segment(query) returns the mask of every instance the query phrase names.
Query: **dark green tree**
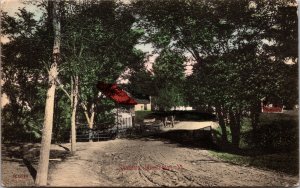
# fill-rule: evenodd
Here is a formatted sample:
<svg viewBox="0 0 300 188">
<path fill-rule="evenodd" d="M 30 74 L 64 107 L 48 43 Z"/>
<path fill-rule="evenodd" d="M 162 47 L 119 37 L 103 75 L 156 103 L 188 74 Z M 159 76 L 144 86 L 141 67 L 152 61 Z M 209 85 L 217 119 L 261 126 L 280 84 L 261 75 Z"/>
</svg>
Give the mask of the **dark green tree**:
<svg viewBox="0 0 300 188">
<path fill-rule="evenodd" d="M 185 57 L 180 54 L 180 53 L 173 51 L 169 49 L 165 49 L 160 52 L 160 54 L 155 61 L 153 65 L 153 83 L 152 87 L 156 93 L 153 97 L 153 101 L 156 106 L 161 110 L 169 110 L 173 107 L 183 105 L 183 96 L 182 98 L 183 93 L 182 86 L 184 82 L 185 76 L 185 67 L 184 65 Z"/>
<path fill-rule="evenodd" d="M 42 119 L 45 99 L 46 73 L 45 65 L 51 58 L 51 37 L 46 17 L 42 17 L 39 21 L 34 19 L 34 14 L 23 9 L 19 9 L 19 11 L 16 18 L 10 16 L 3 12 L 1 14 L 2 25 L 1 30 L 2 34 L 9 38 L 9 42 L 2 44 L 2 79 L 3 81 L 2 92 L 8 96 L 9 102 L 3 109 L 3 139 L 6 141 L 22 141 L 30 139 L 31 141 L 35 141 L 40 138 L 43 118 Z M 43 53 L 40 53 L 42 48 Z"/>
<path fill-rule="evenodd" d="M 64 82 L 68 83 L 68 80 L 77 78 L 77 90 L 79 100 L 84 112 L 89 128 L 93 128 L 96 109 L 103 109 L 96 106 L 101 106 L 101 100 L 103 96 L 99 95 L 99 91 L 96 87 L 97 82 L 100 81 L 111 83 L 116 81 L 125 70 L 138 68 L 142 62 L 144 54 L 140 51 L 135 49 L 135 45 L 142 34 L 137 30 L 131 28 L 135 20 L 131 13 L 129 8 L 123 4 L 109 1 L 90 2 L 68 5 L 76 7 L 70 10 L 74 11 L 66 15 L 63 36 L 63 55 L 66 62 Z M 74 80 L 72 85 L 66 83 L 66 88 L 76 88 L 76 83 Z"/>
</svg>

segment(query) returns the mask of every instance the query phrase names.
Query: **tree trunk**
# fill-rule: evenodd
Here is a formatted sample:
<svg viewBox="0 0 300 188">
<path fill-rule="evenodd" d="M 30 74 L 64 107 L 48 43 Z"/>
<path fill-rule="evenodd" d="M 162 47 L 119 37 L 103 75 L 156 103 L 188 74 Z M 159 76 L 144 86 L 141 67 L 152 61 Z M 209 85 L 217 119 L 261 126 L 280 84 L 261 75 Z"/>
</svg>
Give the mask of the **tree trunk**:
<svg viewBox="0 0 300 188">
<path fill-rule="evenodd" d="M 71 150 L 72 154 L 75 154 L 76 150 L 76 115 L 78 100 L 78 76 L 76 76 L 72 78 L 71 83 L 72 88 L 71 95 L 71 107 L 72 111 L 71 120 Z"/>
<path fill-rule="evenodd" d="M 225 117 L 223 111 L 222 113 L 221 107 L 217 107 L 216 110 L 218 118 L 219 124 L 221 128 L 222 134 L 222 140 L 224 144 L 227 144 L 228 142 L 226 127 L 225 121 L 224 118 Z"/>
<path fill-rule="evenodd" d="M 230 127 L 232 138 L 232 146 L 236 149 L 240 148 L 239 147 L 240 139 L 240 131 L 241 127 L 240 114 L 238 110 L 234 112 L 235 111 L 231 110 L 229 112 L 230 123 Z"/>
<path fill-rule="evenodd" d="M 259 121 L 259 116 L 261 111 L 261 107 L 259 103 L 254 105 L 253 105 L 250 112 L 251 123 L 252 129 L 252 140 L 255 144 L 257 141 L 256 137 Z"/>
<path fill-rule="evenodd" d="M 88 111 L 86 105 L 82 102 L 80 103 L 84 111 L 84 114 L 88 124 L 89 129 L 91 127 L 90 123 L 91 125 L 89 116 Z"/>
<path fill-rule="evenodd" d="M 257 128 L 259 121 L 259 117 L 261 110 L 261 105 L 258 101 L 258 103 L 254 104 L 251 109 L 250 113 L 251 113 L 250 115 L 252 127 L 253 128 L 253 132 L 255 132 Z"/>
<path fill-rule="evenodd" d="M 91 127 L 89 127 L 91 131 L 92 131 L 94 123 L 95 110 L 94 112 L 94 110 L 95 104 L 92 104 L 90 110 L 91 115 L 89 121 L 90 121 L 90 125 L 89 126 Z M 89 142 L 93 142 L 92 137 L 93 136 L 90 136 L 89 141 Z"/>
<path fill-rule="evenodd" d="M 87 109 L 87 108 L 85 104 L 81 102 L 81 105 L 84 111 L 84 112 L 88 125 L 89 130 L 90 128 L 89 133 L 89 141 L 92 142 L 92 130 L 90 129 L 93 129 L 94 121 L 95 112 L 94 111 L 95 106 L 94 102 L 91 106 L 90 111 L 91 116 L 90 117 Z"/>
<path fill-rule="evenodd" d="M 60 22 L 58 18 L 57 9 L 58 11 L 57 2 L 55 1 L 49 1 L 49 5 L 53 4 L 52 5 L 52 10 L 53 24 L 54 34 L 53 57 L 53 62 L 48 73 L 49 74 L 48 78 L 48 82 L 49 86 L 47 91 L 47 95 L 45 107 L 44 123 L 43 126 L 41 146 L 40 153 L 38 168 L 35 183 L 39 186 L 43 186 L 47 185 L 48 168 L 49 162 L 49 158 L 51 142 L 53 123 L 54 104 L 56 85 L 56 80 L 58 73 L 58 67 L 60 52 Z"/>
<path fill-rule="evenodd" d="M 91 115 L 90 120 L 90 128 L 92 129 L 94 124 L 95 110 L 95 106 L 94 102 L 91 106 L 90 111 Z"/>
</svg>

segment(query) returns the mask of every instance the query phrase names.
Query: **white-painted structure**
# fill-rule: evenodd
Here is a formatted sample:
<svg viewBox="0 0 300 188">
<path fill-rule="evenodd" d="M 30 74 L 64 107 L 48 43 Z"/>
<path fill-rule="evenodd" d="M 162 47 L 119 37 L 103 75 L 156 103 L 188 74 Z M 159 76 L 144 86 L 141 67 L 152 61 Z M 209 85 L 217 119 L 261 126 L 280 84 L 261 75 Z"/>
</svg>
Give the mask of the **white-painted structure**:
<svg viewBox="0 0 300 188">
<path fill-rule="evenodd" d="M 123 113 L 118 113 L 118 117 L 116 118 L 117 124 L 119 129 L 128 128 L 132 127 L 132 116 L 130 112 L 126 113 L 127 112 L 121 112 Z"/>
<path fill-rule="evenodd" d="M 138 104 L 135 105 L 134 108 L 135 111 L 149 111 L 153 110 L 151 108 L 151 96 L 148 97 L 150 98 L 145 98 L 139 99 L 141 98 L 135 98 L 135 100 L 136 100 Z"/>
<path fill-rule="evenodd" d="M 149 104 L 139 104 L 135 105 L 134 109 L 135 107 L 135 111 L 151 111 L 151 103 L 147 103 Z"/>
<path fill-rule="evenodd" d="M 191 110 L 192 110 L 194 109 L 190 106 L 175 106 L 177 107 L 172 107 L 171 110 L 188 110 L 186 111 Z"/>
</svg>

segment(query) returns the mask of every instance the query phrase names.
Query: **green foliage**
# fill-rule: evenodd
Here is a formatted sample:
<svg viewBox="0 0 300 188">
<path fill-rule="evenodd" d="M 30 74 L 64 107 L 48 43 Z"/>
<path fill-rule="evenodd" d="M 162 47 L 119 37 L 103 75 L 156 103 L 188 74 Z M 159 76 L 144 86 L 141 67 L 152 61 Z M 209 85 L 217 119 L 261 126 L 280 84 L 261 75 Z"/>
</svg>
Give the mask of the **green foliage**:
<svg viewBox="0 0 300 188">
<path fill-rule="evenodd" d="M 271 93 L 275 93 L 279 95 L 279 91 L 292 91 L 296 93 L 294 89 L 278 89 L 289 80 L 297 78 L 296 74 L 292 74 L 290 78 L 286 77 L 287 73 L 282 73 L 289 68 L 282 65 L 285 58 L 294 56 L 283 50 L 279 50 L 285 45 L 296 50 L 297 36 L 295 32 L 297 22 L 295 9 L 286 2 L 276 1 L 259 1 L 251 2 L 246 0 L 238 1 L 192 1 L 178 0 L 176 1 L 154 1 L 150 2 L 140 1 L 136 1 L 134 5 L 140 17 L 140 26 L 145 29 L 149 40 L 159 49 L 163 49 L 167 47 L 182 50 L 192 55 L 197 64 L 194 76 L 199 78 L 186 82 L 191 86 L 188 90 L 187 95 L 189 99 L 200 99 L 192 104 L 196 106 L 210 104 L 213 100 L 216 103 L 228 106 L 236 106 L 235 102 L 245 107 L 248 103 L 256 103 L 263 97 Z M 202 95 L 207 95 L 212 96 L 212 100 L 209 101 L 202 99 Z M 282 37 L 286 33 L 291 42 L 285 42 Z M 268 59 L 272 56 L 276 56 L 276 60 L 274 64 Z M 203 83 L 213 88 L 201 88 Z M 284 22 L 283 18 L 290 18 L 289 22 Z M 240 96 L 244 97 L 247 101 L 243 101 Z M 168 44 L 160 45 L 168 41 Z M 274 18 L 270 20 L 270 15 Z M 211 66 L 206 69 L 205 66 Z M 201 96 L 197 96 L 199 92 Z"/>
<path fill-rule="evenodd" d="M 80 100 L 87 102 L 89 106 L 98 100 L 98 90 L 96 86 L 97 81 L 114 82 L 126 69 L 138 69 L 141 65 L 144 54 L 140 51 L 134 48 L 143 33 L 141 30 L 132 28 L 135 19 L 130 11 L 129 7 L 121 3 L 117 3 L 113 1 L 103 1 L 99 2 L 89 2 L 85 3 L 71 2 L 63 2 L 64 6 L 61 7 L 61 25 L 62 29 L 61 52 L 62 62 L 59 66 L 59 79 L 66 91 L 70 91 L 71 87 L 70 81 L 72 76 L 79 76 L 79 86 Z M 2 78 L 4 82 L 3 88 L 3 92 L 8 95 L 10 102 L 3 110 L 3 134 L 3 140 L 25 140 L 26 135 L 30 135 L 31 137 L 38 138 L 42 127 L 42 120 L 44 108 L 47 74 L 47 70 L 52 58 L 53 35 L 51 21 L 51 14 L 48 14 L 47 4 L 43 3 L 37 3 L 43 10 L 43 16 L 38 20 L 34 20 L 34 13 L 30 13 L 24 9 L 20 9 L 16 17 L 10 17 L 5 13 L 1 14 L 2 25 L 1 32 L 11 40 L 7 43 L 2 45 L 2 51 L 3 71 Z M 70 102 L 63 92 L 58 89 L 55 101 L 55 105 L 53 137 L 54 141 L 66 141 L 66 135 L 70 127 Z M 100 104 L 105 106 L 96 108 L 99 114 L 96 118 L 96 122 L 108 121 L 113 122 L 112 114 L 107 114 L 112 108 L 112 104 L 108 109 L 105 101 Z M 15 118 L 16 114 L 19 118 Z M 18 134 L 22 136 L 15 136 Z"/>
<path fill-rule="evenodd" d="M 258 150 L 262 150 L 272 152 L 276 152 L 280 151 L 287 152 L 297 151 L 299 143 L 298 140 L 298 134 L 299 130 L 298 125 L 298 117 L 285 114 L 261 114 L 261 122 L 258 127 L 256 132 L 255 137 L 251 137 L 251 132 L 245 132 L 245 139 L 248 145 L 252 146 Z"/>
<path fill-rule="evenodd" d="M 111 111 L 116 108 L 115 104 L 112 100 L 105 98 L 107 99 L 102 99 L 97 102 L 96 114 L 95 123 L 95 128 L 106 128 L 114 126 L 115 119 L 115 115 Z"/>
<path fill-rule="evenodd" d="M 129 82 L 130 82 L 127 86 L 128 91 L 130 91 L 133 95 L 136 94 L 147 94 L 151 96 L 156 95 L 156 91 L 153 88 L 154 78 L 150 71 L 149 71 L 144 68 L 134 72 L 130 75 Z"/>
<path fill-rule="evenodd" d="M 161 87 L 165 87 L 168 85 L 179 85 L 180 83 L 184 78 L 184 65 L 185 57 L 180 54 L 180 53 L 173 51 L 169 49 L 164 49 L 157 58 L 153 66 L 153 70 L 155 82 Z"/>
<path fill-rule="evenodd" d="M 165 87 L 159 90 L 159 92 L 157 96 L 153 97 L 153 103 L 154 103 L 158 106 L 160 110 L 169 110 L 173 107 L 176 106 L 180 106 L 184 104 L 183 99 L 182 93 L 177 87 L 168 85 L 168 86 Z"/>
<path fill-rule="evenodd" d="M 58 142 L 69 142 L 70 135 L 71 119 L 71 112 L 70 103 L 68 99 L 61 90 L 58 90 L 56 94 L 55 101 L 54 112 L 55 110 L 54 117 L 54 121 L 52 137 L 53 141 Z"/>
<path fill-rule="evenodd" d="M 298 150 L 298 118 L 296 115 L 278 114 L 260 114 L 260 121 L 253 137 L 254 131 L 249 118 L 243 118 L 242 122 L 241 131 L 241 139 L 240 148 L 244 150 L 254 150 L 257 152 L 267 152 L 271 153 L 282 152 L 292 152 Z M 215 135 L 215 139 L 217 140 L 217 144 L 221 144 L 221 135 L 222 133 L 220 128 L 217 128 Z M 227 126 L 227 135 L 231 135 L 231 130 Z M 227 138 L 231 143 L 231 137 Z"/>
<path fill-rule="evenodd" d="M 2 13 L 1 16 L 2 23 L 1 32 L 7 36 L 10 40 L 8 43 L 2 44 L 2 82 L 3 80 L 2 92 L 8 96 L 9 102 L 3 109 L 2 118 L 2 139 L 5 141 L 37 141 L 40 137 L 42 126 L 42 113 L 44 109 L 46 78 L 45 76 L 46 70 L 44 66 L 49 62 L 51 47 L 50 43 L 51 39 L 51 35 L 49 36 L 47 25 L 43 17 L 39 20 L 34 20 L 34 14 L 23 9 L 19 9 L 17 18 L 8 16 L 6 13 Z"/>
<path fill-rule="evenodd" d="M 93 2 L 86 4 L 70 4 L 69 6 L 75 8 L 74 12 L 70 12 L 65 15 L 63 30 L 63 40 L 62 51 L 65 61 L 62 74 L 63 82 L 67 84 L 72 76 L 78 76 L 79 80 L 79 97 L 80 101 L 86 103 L 89 108 L 94 102 L 97 106 L 97 113 L 100 113 L 96 121 L 100 119 L 101 113 L 105 113 L 105 110 L 112 110 L 99 107 L 103 104 L 96 102 L 101 100 L 98 95 L 99 91 L 96 85 L 99 80 L 108 83 L 114 83 L 126 69 L 136 69 L 141 66 L 144 54 L 134 47 L 143 33 L 137 29 L 131 29 L 135 20 L 130 11 L 124 4 L 111 1 L 103 1 L 99 2 Z M 66 84 L 68 90 L 70 85 Z"/>
<path fill-rule="evenodd" d="M 185 78 L 184 73 L 184 63 L 185 57 L 180 54 L 180 53 L 173 51 L 169 49 L 164 49 L 157 58 L 153 66 L 153 85 L 156 90 L 156 94 L 153 98 L 153 103 L 157 106 L 162 110 L 170 110 L 171 107 L 183 105 L 183 93 L 181 85 L 184 81 Z"/>
<path fill-rule="evenodd" d="M 172 107 L 182 105 L 184 104 L 183 98 L 183 90 L 182 86 L 184 82 L 185 78 L 184 72 L 185 68 L 184 62 L 186 59 L 180 52 L 172 50 L 167 48 L 162 50 L 159 55 L 156 59 L 153 68 L 152 72 L 142 69 L 133 73 L 130 78 L 130 84 L 128 88 L 134 93 L 148 95 L 152 96 L 152 103 L 160 109 L 163 110 L 168 110 Z"/>
<path fill-rule="evenodd" d="M 253 166 L 257 168 L 259 168 L 267 170 L 273 170 L 286 173 L 292 175 L 297 175 L 299 172 L 299 163 L 298 152 L 285 153 L 267 154 L 255 156 L 248 156 L 230 153 L 221 152 L 215 151 L 209 151 L 212 155 L 226 162 L 228 162 L 233 163 L 238 165 Z"/>
<path fill-rule="evenodd" d="M 224 115 L 223 120 L 231 112 L 236 118 L 237 133 L 247 126 L 237 120 L 259 113 L 260 99 L 264 97 L 272 97 L 280 99 L 289 109 L 298 102 L 298 90 L 297 86 L 298 76 L 297 64 L 287 65 L 282 63 L 290 59 L 297 60 L 297 20 L 296 7 L 288 5 L 295 1 L 271 1 L 259 0 L 254 2 L 246 0 L 214 1 L 181 0 L 171 1 L 152 1 L 136 0 L 130 5 L 114 1 L 91 1 L 77 2 L 73 1 L 63 2 L 61 13 L 62 32 L 61 49 L 62 64 L 59 65 L 60 80 L 66 90 L 71 91 L 71 77 L 78 76 L 80 100 L 85 102 L 89 108 L 96 103 L 96 123 L 113 122 L 110 112 L 114 104 L 99 98 L 96 81 L 115 82 L 125 70 L 131 74 L 129 87 L 136 92 L 153 96 L 153 102 L 162 109 L 170 109 L 171 107 L 188 103 L 198 109 L 213 111 L 214 107 Z M 1 14 L 2 25 L 1 32 L 11 40 L 2 46 L 2 65 L 3 92 L 8 95 L 10 102 L 3 110 L 3 126 L 4 139 L 16 139 L 8 137 L 14 131 L 37 138 L 41 129 L 42 114 L 44 107 L 47 73 L 52 57 L 53 36 L 51 23 L 45 3 L 38 3 L 43 10 L 43 15 L 38 21 L 32 13 L 20 8 L 16 17 L 9 17 L 6 12 Z M 55 111 L 55 135 L 60 135 L 69 128 L 70 104 L 62 91 L 57 92 Z M 139 43 L 152 43 L 159 56 L 154 63 L 152 72 L 144 69 L 144 53 L 134 47 Z M 269 128 L 258 129 L 257 137 L 264 137 L 265 131 L 269 137 L 287 139 L 282 134 L 290 135 L 280 125 L 291 122 L 283 121 L 272 125 L 280 134 L 270 134 L 274 131 Z M 184 73 L 185 63 L 191 56 L 195 63 L 192 75 L 186 78 Z M 226 121 L 224 126 L 232 128 L 234 123 Z M 85 116 L 79 113 L 79 119 Z M 56 138 L 61 139 L 63 135 Z"/>
<path fill-rule="evenodd" d="M 211 154 L 225 161 L 241 165 L 248 165 L 266 169 L 270 169 L 294 175 L 299 173 L 298 140 L 298 119 L 297 115 L 277 114 L 261 114 L 260 119 L 261 120 L 258 129 L 255 133 L 255 137 L 253 137 L 253 130 L 249 121 L 249 119 L 244 119 L 241 132 L 241 143 L 239 151 L 233 150 L 229 150 L 225 148 L 221 148 L 222 151 L 210 151 Z M 232 134 L 228 128 L 228 135 Z M 218 134 L 221 134 L 221 130 L 218 129 Z"/>
</svg>

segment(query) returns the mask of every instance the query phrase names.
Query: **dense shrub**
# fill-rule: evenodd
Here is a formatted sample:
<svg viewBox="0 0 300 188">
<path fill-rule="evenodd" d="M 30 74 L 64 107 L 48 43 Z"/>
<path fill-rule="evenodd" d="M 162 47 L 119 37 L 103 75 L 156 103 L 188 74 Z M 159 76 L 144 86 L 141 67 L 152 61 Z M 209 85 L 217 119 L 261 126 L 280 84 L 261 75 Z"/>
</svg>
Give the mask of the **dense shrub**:
<svg viewBox="0 0 300 188">
<path fill-rule="evenodd" d="M 281 120 L 279 121 L 275 121 L 268 124 L 261 124 L 260 128 L 257 130 L 255 138 L 256 138 L 254 144 L 255 142 L 256 147 L 259 147 L 263 149 L 272 150 L 278 150 L 291 151 L 295 150 L 298 146 L 298 125 L 296 121 L 292 120 Z"/>
<path fill-rule="evenodd" d="M 254 133 L 250 132 L 245 133 L 245 140 L 247 140 L 248 144 L 257 149 L 272 152 L 284 151 L 285 152 L 293 151 L 297 150 L 298 146 L 298 119 L 299 118 L 283 114 L 262 114 L 261 121 L 257 129 Z"/>
</svg>

